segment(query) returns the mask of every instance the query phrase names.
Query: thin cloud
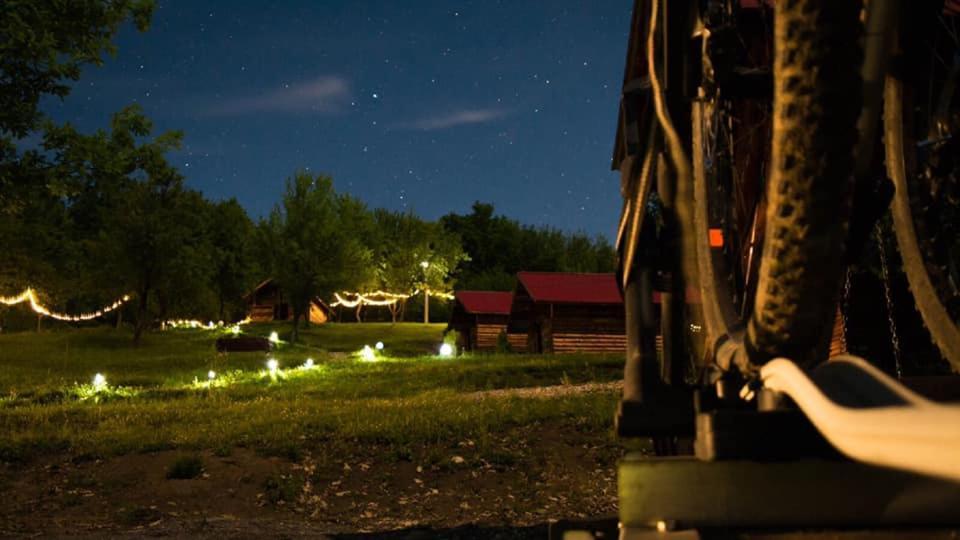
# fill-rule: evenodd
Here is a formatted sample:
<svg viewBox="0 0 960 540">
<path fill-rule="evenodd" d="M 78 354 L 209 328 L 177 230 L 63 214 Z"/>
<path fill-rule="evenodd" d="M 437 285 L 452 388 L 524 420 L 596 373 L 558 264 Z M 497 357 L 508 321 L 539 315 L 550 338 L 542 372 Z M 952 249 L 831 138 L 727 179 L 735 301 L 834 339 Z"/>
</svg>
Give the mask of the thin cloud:
<svg viewBox="0 0 960 540">
<path fill-rule="evenodd" d="M 303 112 L 328 114 L 340 112 L 350 100 L 350 84 L 345 78 L 334 76 L 324 76 L 312 80 L 291 84 L 287 87 L 277 90 L 257 95 L 244 96 L 227 99 L 208 108 L 206 112 L 211 115 L 230 116 L 266 112 L 298 113 Z"/>
<path fill-rule="evenodd" d="M 405 126 L 408 129 L 412 129 L 428 131 L 446 129 L 466 125 L 489 123 L 505 116 L 507 113 L 504 109 L 490 108 L 484 109 L 466 109 L 420 119 Z"/>
</svg>

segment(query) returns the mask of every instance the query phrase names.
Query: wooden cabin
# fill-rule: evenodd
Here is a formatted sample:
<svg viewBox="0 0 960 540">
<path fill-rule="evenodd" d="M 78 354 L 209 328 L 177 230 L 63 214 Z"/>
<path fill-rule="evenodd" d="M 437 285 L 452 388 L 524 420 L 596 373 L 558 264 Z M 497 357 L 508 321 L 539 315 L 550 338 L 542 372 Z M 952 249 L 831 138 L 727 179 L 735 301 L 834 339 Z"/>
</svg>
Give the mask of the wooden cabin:
<svg viewBox="0 0 960 540">
<path fill-rule="evenodd" d="M 505 333 L 511 350 L 515 352 L 522 352 L 526 350 L 527 337 L 525 333 L 507 333 L 507 327 L 513 295 L 509 292 L 483 291 L 457 291 L 455 295 L 455 302 L 447 329 L 457 331 L 459 336 L 458 347 L 465 350 L 482 351 L 495 351 L 501 334 Z"/>
<path fill-rule="evenodd" d="M 248 307 L 248 315 L 253 322 L 265 322 L 291 320 L 293 316 L 293 312 L 281 288 L 273 279 L 266 279 L 244 297 Z M 312 324 L 324 324 L 332 319 L 332 309 L 321 298 L 314 298 L 310 306 L 309 319 Z"/>
<path fill-rule="evenodd" d="M 509 332 L 525 332 L 527 339 L 527 351 L 532 352 L 555 353 L 580 352 L 599 352 L 620 353 L 625 351 L 625 319 L 622 297 L 614 274 L 519 272 L 517 276 L 517 283 L 513 298 L 508 328 Z"/>
</svg>

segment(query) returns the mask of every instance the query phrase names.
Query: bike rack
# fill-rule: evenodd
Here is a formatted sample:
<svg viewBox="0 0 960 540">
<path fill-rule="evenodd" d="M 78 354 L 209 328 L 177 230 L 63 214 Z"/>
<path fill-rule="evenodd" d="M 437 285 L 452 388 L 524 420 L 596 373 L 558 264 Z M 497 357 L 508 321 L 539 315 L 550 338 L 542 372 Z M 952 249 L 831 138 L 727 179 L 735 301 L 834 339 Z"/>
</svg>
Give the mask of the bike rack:
<svg viewBox="0 0 960 540">
<path fill-rule="evenodd" d="M 697 402 L 695 456 L 656 458 L 635 453 L 629 455 L 619 464 L 619 482 L 621 538 L 647 538 L 652 531 L 724 528 L 753 529 L 776 528 L 960 527 L 960 405 L 941 404 L 924 398 L 860 358 L 844 354 L 830 360 L 808 375 L 787 359 L 774 359 L 761 369 L 762 388 L 744 387 L 743 396 L 756 391 L 760 406 L 727 395 L 724 399 L 702 394 Z"/>
</svg>

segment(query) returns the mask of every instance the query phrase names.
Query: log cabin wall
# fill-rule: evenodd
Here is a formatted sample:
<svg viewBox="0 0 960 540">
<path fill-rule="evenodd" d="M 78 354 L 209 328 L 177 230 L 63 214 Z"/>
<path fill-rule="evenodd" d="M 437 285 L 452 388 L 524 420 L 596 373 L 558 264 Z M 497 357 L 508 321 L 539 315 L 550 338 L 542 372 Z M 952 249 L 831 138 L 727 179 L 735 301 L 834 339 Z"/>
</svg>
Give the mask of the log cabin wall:
<svg viewBox="0 0 960 540">
<path fill-rule="evenodd" d="M 459 333 L 458 343 L 462 349 L 485 352 L 492 352 L 497 350 L 501 334 L 507 333 L 507 341 L 514 352 L 522 352 L 526 350 L 524 333 L 508 333 L 508 324 L 512 299 L 512 293 L 497 291 L 457 291 L 455 298 L 455 302 L 448 325 L 448 330 L 455 330 Z"/>
<path fill-rule="evenodd" d="M 570 353 L 577 352 L 600 353 L 619 353 L 625 351 L 625 325 L 622 305 L 594 305 L 584 304 L 578 305 L 549 304 L 538 306 L 537 315 L 538 322 L 534 326 L 529 339 L 535 343 L 539 340 L 545 353 Z"/>
</svg>

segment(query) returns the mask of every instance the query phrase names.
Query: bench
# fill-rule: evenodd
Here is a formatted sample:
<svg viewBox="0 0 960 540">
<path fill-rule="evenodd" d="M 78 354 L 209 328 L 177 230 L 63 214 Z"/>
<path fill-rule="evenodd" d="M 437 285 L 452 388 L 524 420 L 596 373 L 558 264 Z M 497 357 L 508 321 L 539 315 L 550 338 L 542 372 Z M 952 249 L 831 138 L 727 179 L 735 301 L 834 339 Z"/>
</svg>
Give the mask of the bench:
<svg viewBox="0 0 960 540">
<path fill-rule="evenodd" d="M 221 337 L 216 340 L 216 349 L 218 353 L 237 352 L 270 352 L 273 348 L 273 343 L 266 338 L 260 337 L 252 337 L 245 336 L 241 337 Z"/>
</svg>

